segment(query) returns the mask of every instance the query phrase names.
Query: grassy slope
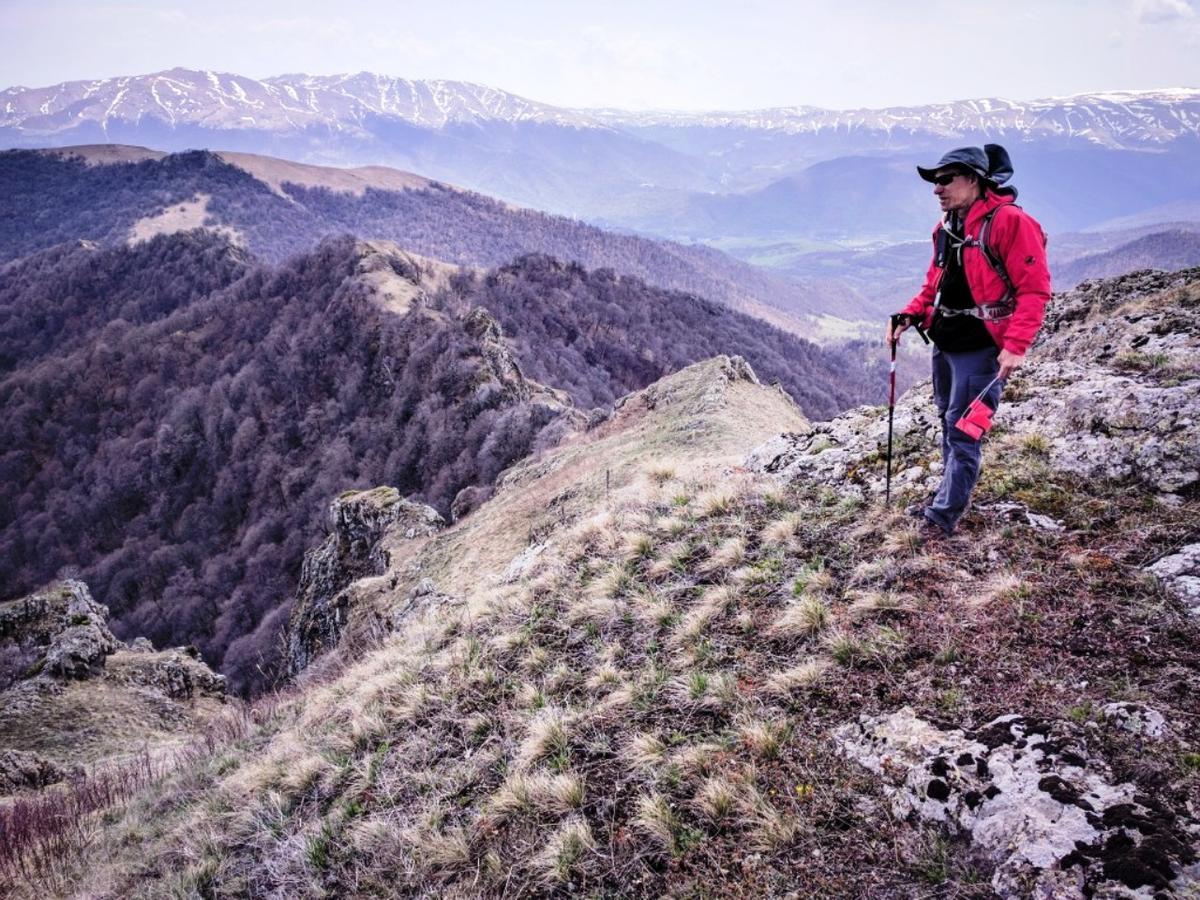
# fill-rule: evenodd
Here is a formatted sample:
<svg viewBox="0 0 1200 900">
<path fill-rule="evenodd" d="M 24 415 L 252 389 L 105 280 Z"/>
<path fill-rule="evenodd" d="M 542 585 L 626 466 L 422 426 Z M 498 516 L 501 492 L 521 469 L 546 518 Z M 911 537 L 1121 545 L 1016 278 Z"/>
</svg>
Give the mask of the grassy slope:
<svg viewBox="0 0 1200 900">
<path fill-rule="evenodd" d="M 1157 746 L 1104 727 L 1088 730 L 1090 747 L 1110 761 L 1116 776 L 1174 804 L 1200 801 L 1194 728 L 1200 630 L 1138 568 L 1194 534 L 1200 501 L 1161 506 L 1135 486 L 1081 482 L 1055 474 L 1039 441 L 1001 436 L 990 443 L 977 505 L 1014 496 L 1035 510 L 1067 518 L 1068 531 L 1045 532 L 968 515 L 963 540 L 926 547 L 903 519 L 808 484 L 782 487 L 728 463 L 794 418 L 773 392 L 741 381 L 716 390 L 692 368 L 639 395 L 605 428 L 513 473 L 507 491 L 448 533 L 423 544 L 395 544 L 396 588 L 381 578 L 363 606 L 387 611 L 420 575 L 462 598 L 409 621 L 380 647 L 274 708 L 262 729 L 200 760 L 114 814 L 94 845 L 64 874 L 60 889 L 95 896 L 470 896 L 572 891 L 591 896 L 990 896 L 987 870 L 934 830 L 892 822 L 877 782 L 836 755 L 828 730 L 856 716 L 911 705 L 926 718 L 975 725 L 1008 711 L 1091 723 L 1100 704 L 1115 699 L 1142 699 L 1164 712 L 1177 737 Z M 496 573 L 541 529 L 554 539 L 521 580 L 497 585 Z"/>
</svg>

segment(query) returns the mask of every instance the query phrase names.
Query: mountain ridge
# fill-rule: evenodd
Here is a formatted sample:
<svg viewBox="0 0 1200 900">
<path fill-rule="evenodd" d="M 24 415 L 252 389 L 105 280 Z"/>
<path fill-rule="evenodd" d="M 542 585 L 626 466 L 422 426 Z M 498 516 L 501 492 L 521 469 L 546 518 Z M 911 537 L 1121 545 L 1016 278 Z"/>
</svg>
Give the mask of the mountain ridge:
<svg viewBox="0 0 1200 900">
<path fill-rule="evenodd" d="M 1200 137 L 1200 119 L 1188 114 L 1200 108 L 1200 89 L 1183 87 L 1141 90 L 1090 92 L 1020 101 L 1003 98 L 979 98 L 875 108 L 837 110 L 813 106 L 788 106 L 736 111 L 625 111 L 616 109 L 556 106 L 475 82 L 441 79 L 409 79 L 364 71 L 332 75 L 285 74 L 256 79 L 231 73 L 177 68 L 160 72 L 92 80 L 69 81 L 43 87 L 13 87 L 0 91 L 0 128 L 30 121 L 53 131 L 54 117 L 70 110 L 76 119 L 89 118 L 92 107 L 105 106 L 99 121 L 106 123 L 126 104 L 137 102 L 125 116 L 165 115 L 169 122 L 196 121 L 235 127 L 258 117 L 238 115 L 238 111 L 264 113 L 295 128 L 321 120 L 359 124 L 367 114 L 392 115 L 415 124 L 438 127 L 454 122 L 492 121 L 549 123 L 579 128 L 720 126 L 802 133 L 828 129 L 929 130 L 940 136 L 979 132 L 1080 137 L 1112 147 L 1163 144 L 1186 134 Z M 210 100 L 207 106 L 188 91 Z"/>
</svg>

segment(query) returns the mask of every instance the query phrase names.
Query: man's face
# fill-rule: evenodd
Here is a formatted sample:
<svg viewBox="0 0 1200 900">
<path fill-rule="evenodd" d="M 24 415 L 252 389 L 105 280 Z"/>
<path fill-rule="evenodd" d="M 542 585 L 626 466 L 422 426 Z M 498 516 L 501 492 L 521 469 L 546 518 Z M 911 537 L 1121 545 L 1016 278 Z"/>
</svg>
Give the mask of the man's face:
<svg viewBox="0 0 1200 900">
<path fill-rule="evenodd" d="M 965 174 L 960 170 L 952 168 L 939 169 L 934 177 L 955 176 L 949 183 L 944 185 L 935 183 L 933 189 L 935 197 L 939 200 L 940 208 L 943 213 L 954 211 L 964 212 L 979 196 L 978 184 L 973 176 Z"/>
</svg>

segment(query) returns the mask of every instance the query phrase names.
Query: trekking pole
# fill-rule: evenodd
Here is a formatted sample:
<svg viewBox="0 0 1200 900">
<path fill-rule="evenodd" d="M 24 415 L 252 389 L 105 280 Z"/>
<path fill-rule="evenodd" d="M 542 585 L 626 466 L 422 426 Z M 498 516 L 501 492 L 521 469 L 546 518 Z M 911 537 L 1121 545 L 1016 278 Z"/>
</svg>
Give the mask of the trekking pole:
<svg viewBox="0 0 1200 900">
<path fill-rule="evenodd" d="M 908 319 L 926 344 L 930 342 L 928 337 L 923 327 L 911 318 L 902 313 L 892 315 L 890 319 L 892 330 L 892 337 L 890 344 L 889 390 L 888 413 L 888 428 L 886 462 L 885 507 L 890 507 L 890 497 L 893 443 L 893 432 L 896 386 L 896 359 L 899 336 L 895 332 L 896 327 Z"/>
<path fill-rule="evenodd" d="M 893 434 L 896 374 L 896 362 L 897 348 L 899 337 L 895 333 L 895 329 L 902 317 L 899 313 L 891 316 L 891 324 L 892 332 L 890 344 L 889 390 L 888 409 L 888 422 L 886 467 L 885 507 L 890 507 L 891 472 L 892 468 Z"/>
</svg>

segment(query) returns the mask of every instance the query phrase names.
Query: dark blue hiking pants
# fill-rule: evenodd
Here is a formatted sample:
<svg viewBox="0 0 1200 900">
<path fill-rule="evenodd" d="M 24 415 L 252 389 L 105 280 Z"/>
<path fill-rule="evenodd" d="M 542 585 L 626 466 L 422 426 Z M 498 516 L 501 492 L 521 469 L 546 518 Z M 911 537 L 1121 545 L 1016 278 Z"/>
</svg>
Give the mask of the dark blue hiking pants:
<svg viewBox="0 0 1200 900">
<path fill-rule="evenodd" d="M 948 532 L 953 530 L 965 510 L 979 475 L 982 444 L 954 427 L 971 402 L 995 376 L 999 370 L 998 349 L 994 347 L 964 352 L 942 352 L 935 347 L 932 352 L 932 375 L 934 399 L 942 421 L 942 440 L 943 476 L 937 493 L 925 511 L 925 516 Z M 995 410 L 998 405 L 1003 386 L 998 380 L 984 396 L 984 401 Z"/>
</svg>

